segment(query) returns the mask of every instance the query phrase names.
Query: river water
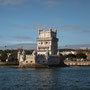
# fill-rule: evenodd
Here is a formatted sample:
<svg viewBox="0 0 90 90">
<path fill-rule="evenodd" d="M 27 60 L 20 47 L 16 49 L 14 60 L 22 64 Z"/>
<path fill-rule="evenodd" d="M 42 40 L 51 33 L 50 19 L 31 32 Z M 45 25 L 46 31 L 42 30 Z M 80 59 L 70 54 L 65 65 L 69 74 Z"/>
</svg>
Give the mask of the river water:
<svg viewBox="0 0 90 90">
<path fill-rule="evenodd" d="M 40 69 L 42 68 L 34 69 L 36 68 L 29 69 L 25 69 L 9 68 L 0 68 L 0 90 L 90 90 L 90 67 L 63 67 L 61 68 L 55 68 L 45 69 L 47 68 Z"/>
</svg>

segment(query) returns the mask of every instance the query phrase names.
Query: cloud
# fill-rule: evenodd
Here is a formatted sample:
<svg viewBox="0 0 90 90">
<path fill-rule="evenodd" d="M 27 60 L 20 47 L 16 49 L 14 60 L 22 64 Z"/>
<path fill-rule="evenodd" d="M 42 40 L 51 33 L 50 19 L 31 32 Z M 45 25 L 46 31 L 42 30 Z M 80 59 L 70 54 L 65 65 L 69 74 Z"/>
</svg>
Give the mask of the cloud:
<svg viewBox="0 0 90 90">
<path fill-rule="evenodd" d="M 82 26 L 78 26 L 66 25 L 67 26 L 56 27 L 56 28 L 61 30 L 68 29 L 74 29 L 72 30 L 81 29 L 84 27 Z"/>
<path fill-rule="evenodd" d="M 41 29 L 45 29 L 45 30 L 50 28 L 60 30 L 66 30 L 70 29 L 75 30 L 82 29 L 83 27 L 84 26 L 80 26 L 68 25 L 58 27 L 54 27 L 49 25 L 39 25 L 31 27 L 34 29 L 38 29 L 36 30 Z M 58 21 L 60 20 L 55 20 Z"/>
<path fill-rule="evenodd" d="M 61 21 L 65 21 L 62 19 L 52 19 L 54 20 L 50 20 L 47 22 L 53 23 Z"/>
<path fill-rule="evenodd" d="M 45 1 L 47 2 L 44 2 L 44 4 L 50 7 L 54 6 L 58 6 L 62 4 L 60 1 L 57 1 L 53 0 L 55 1 L 51 0 L 46 1 L 48 0 Z"/>
<path fill-rule="evenodd" d="M 38 29 L 36 30 L 40 29 L 43 29 L 47 27 L 46 25 L 35 25 L 31 27 L 34 29 Z"/>
<path fill-rule="evenodd" d="M 84 32 L 89 33 L 90 33 L 90 30 L 84 30 Z"/>
<path fill-rule="evenodd" d="M 15 38 L 20 39 L 31 39 L 31 37 L 25 36 L 15 36 Z"/>
<path fill-rule="evenodd" d="M 40 29 L 44 29 L 48 27 L 48 25 L 32 25 L 34 26 L 28 25 L 17 24 L 13 24 L 12 27 L 19 28 L 21 28 L 31 30 L 33 27 L 34 30 L 38 29 L 36 30 Z"/>
<path fill-rule="evenodd" d="M 0 0 L 0 5 L 6 6 L 7 5 L 17 5 L 25 2 L 29 0 Z"/>
<path fill-rule="evenodd" d="M 27 29 L 31 29 L 32 27 L 30 25 L 26 25 L 18 24 L 13 24 L 12 27 L 19 28 Z"/>
<path fill-rule="evenodd" d="M 37 42 L 29 41 L 6 41 L 7 43 L 14 44 L 19 44 L 30 43 L 35 43 Z"/>
<path fill-rule="evenodd" d="M 55 27 L 48 25 L 50 24 L 44 25 L 32 25 L 34 26 L 29 25 L 15 24 L 11 25 L 16 28 L 20 28 L 27 29 L 31 30 L 33 28 L 35 30 L 41 29 L 45 29 L 45 30 L 50 28 L 60 30 L 66 30 L 70 29 L 74 30 L 83 29 L 84 27 L 84 26 L 70 25 L 61 26 Z M 63 21 L 63 19 L 54 19 L 56 20 L 51 20 L 47 22 L 52 22 Z"/>
<path fill-rule="evenodd" d="M 57 29 L 69 29 L 73 26 L 60 26 L 62 27 L 57 27 Z"/>
<path fill-rule="evenodd" d="M 14 24 L 11 26 L 16 27 L 21 27 L 23 25 L 19 24 Z"/>
</svg>

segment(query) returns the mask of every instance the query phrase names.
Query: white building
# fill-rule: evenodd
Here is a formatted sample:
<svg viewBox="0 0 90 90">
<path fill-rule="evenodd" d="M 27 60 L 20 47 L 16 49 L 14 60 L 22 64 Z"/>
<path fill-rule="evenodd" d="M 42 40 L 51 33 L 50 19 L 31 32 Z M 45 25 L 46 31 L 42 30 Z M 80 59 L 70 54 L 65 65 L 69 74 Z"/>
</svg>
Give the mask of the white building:
<svg viewBox="0 0 90 90">
<path fill-rule="evenodd" d="M 37 53 L 40 54 L 45 54 L 48 49 L 49 53 L 49 54 L 53 55 L 57 54 L 58 49 L 57 51 L 58 43 L 58 38 L 56 38 L 57 31 L 56 30 L 52 31 L 52 29 L 49 29 L 49 31 L 39 30 L 39 37 L 37 39 Z"/>
<path fill-rule="evenodd" d="M 77 54 L 76 53 L 75 51 L 62 51 L 64 52 L 59 52 L 63 55 L 73 54 Z"/>
<path fill-rule="evenodd" d="M 57 48 L 58 48 L 58 38 L 56 38 L 57 31 L 55 29 L 54 31 L 51 29 L 48 30 L 50 31 L 40 30 L 39 31 L 39 37 L 37 39 L 37 51 L 35 51 L 31 54 L 33 55 L 26 55 L 24 51 L 22 52 L 19 51 L 18 54 L 19 65 L 22 66 L 31 66 L 29 67 L 33 66 L 37 66 L 46 65 L 44 66 L 49 65 L 60 65 L 60 64 L 63 60 L 62 61 L 62 56 L 60 56 L 60 55 Z"/>
</svg>

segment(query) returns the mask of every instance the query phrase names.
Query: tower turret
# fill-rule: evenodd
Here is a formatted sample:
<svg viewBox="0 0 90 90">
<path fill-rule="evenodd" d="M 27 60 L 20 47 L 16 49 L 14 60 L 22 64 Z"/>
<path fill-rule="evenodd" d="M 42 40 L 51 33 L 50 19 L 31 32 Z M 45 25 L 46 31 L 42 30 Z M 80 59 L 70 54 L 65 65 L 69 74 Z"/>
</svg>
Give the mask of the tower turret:
<svg viewBox="0 0 90 90">
<path fill-rule="evenodd" d="M 17 56 L 18 62 L 20 59 L 20 57 L 21 53 L 19 49 Z"/>
<path fill-rule="evenodd" d="M 48 60 L 49 56 L 49 51 L 47 49 L 46 54 L 46 60 Z"/>
<path fill-rule="evenodd" d="M 58 49 L 57 51 L 58 45 L 58 38 L 56 38 L 56 33 L 57 35 L 56 30 L 55 28 L 54 32 L 50 27 L 49 31 L 43 30 L 39 30 L 39 37 L 37 39 L 37 53 L 40 54 L 46 54 L 47 49 L 51 55 L 53 55 L 57 54 Z"/>
<path fill-rule="evenodd" d="M 26 59 L 26 54 L 24 50 L 22 52 L 22 58 L 24 62 Z"/>
</svg>

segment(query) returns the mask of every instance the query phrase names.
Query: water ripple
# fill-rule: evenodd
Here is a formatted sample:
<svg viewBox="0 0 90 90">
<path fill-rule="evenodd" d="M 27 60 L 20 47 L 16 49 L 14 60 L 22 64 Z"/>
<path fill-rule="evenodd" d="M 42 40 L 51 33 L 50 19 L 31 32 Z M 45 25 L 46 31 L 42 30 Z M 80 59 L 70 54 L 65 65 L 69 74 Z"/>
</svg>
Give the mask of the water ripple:
<svg viewBox="0 0 90 90">
<path fill-rule="evenodd" d="M 71 67 L 65 67 L 63 68 L 58 68 L 42 69 L 34 69 L 36 68 L 28 69 L 23 69 L 7 68 L 0 68 L 0 90 L 90 90 L 90 68 L 88 67 L 73 68 Z"/>
</svg>

